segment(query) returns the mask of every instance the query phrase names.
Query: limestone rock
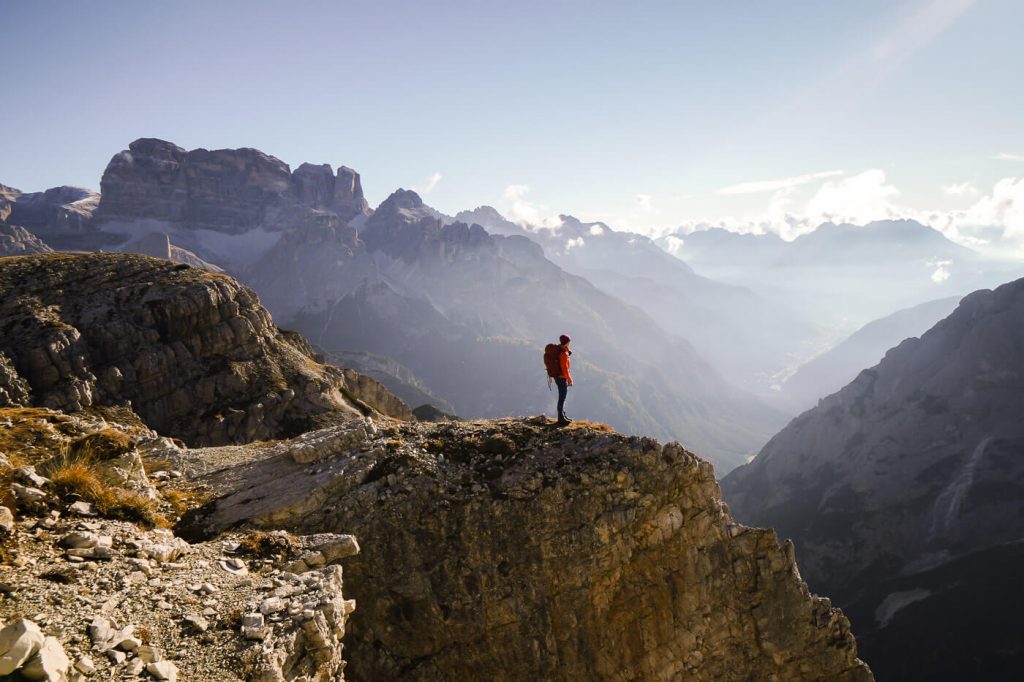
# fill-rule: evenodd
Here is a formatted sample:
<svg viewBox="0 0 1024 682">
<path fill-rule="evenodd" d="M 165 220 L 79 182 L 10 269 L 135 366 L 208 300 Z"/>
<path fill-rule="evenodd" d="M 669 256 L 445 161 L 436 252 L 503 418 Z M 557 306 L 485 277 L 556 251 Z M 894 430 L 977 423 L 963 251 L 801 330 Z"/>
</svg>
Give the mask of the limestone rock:
<svg viewBox="0 0 1024 682">
<path fill-rule="evenodd" d="M 18 333 L 0 335 L 0 352 L 9 359 L 17 380 L 7 379 L 0 361 L 0 387 L 13 397 L 24 384 L 30 388 L 30 403 L 72 411 L 94 405 L 117 405 L 129 401 L 148 426 L 165 435 L 175 436 L 194 444 L 219 444 L 294 435 L 324 420 L 359 416 L 359 410 L 346 399 L 345 376 L 340 369 L 318 364 L 275 327 L 253 293 L 233 280 L 172 263 L 123 254 L 33 256 L 0 262 L 0 322 Z"/>
<path fill-rule="evenodd" d="M 66 682 L 71 668 L 71 663 L 61 644 L 56 638 L 47 636 L 36 653 L 28 660 L 20 671 L 21 675 L 28 680 L 38 680 L 48 682 Z"/>
<path fill-rule="evenodd" d="M 284 162 L 255 149 L 185 150 L 161 139 L 138 139 L 111 159 L 101 181 L 102 198 L 95 216 L 94 228 L 112 234 L 138 234 L 155 229 L 171 235 L 171 242 L 204 256 L 203 234 L 221 234 L 217 248 L 237 266 L 251 258 L 254 243 L 272 245 L 273 240 L 310 210 L 332 213 L 344 221 L 369 213 L 357 172 L 341 166 L 334 175 L 329 167 L 304 164 L 293 173 Z M 234 253 L 221 249 L 224 243 L 237 243 L 240 248 Z"/>
<path fill-rule="evenodd" d="M 0 257 L 23 255 L 28 254 L 53 252 L 50 247 L 37 237 L 27 230 L 21 227 L 7 224 L 0 220 Z"/>
<path fill-rule="evenodd" d="M 722 504 L 710 465 L 676 445 L 580 428 L 553 430 L 542 420 L 502 420 L 491 422 L 398 425 L 385 427 L 358 444 L 341 442 L 313 465 L 297 463 L 283 442 L 272 456 L 198 479 L 221 497 L 182 525 L 182 530 L 213 532 L 244 522 L 306 534 L 344 529 L 363 539 L 361 552 L 345 560 L 346 591 L 360 596 L 346 635 L 346 675 L 353 679 L 517 679 L 870 680 L 870 670 L 858 659 L 848 620 L 826 600 L 812 596 L 799 576 L 791 545 L 780 545 L 772 531 L 736 526 Z M 482 446 L 498 438 L 508 444 L 502 450 Z M 183 457 L 204 458 L 203 450 L 184 452 Z M 293 443 L 304 448 L 309 437 Z"/>
<path fill-rule="evenodd" d="M 8 223 L 29 229 L 35 234 L 44 236 L 57 233 L 82 233 L 88 229 L 89 222 L 99 202 L 99 194 L 90 190 L 78 187 L 62 186 L 49 189 L 43 192 L 20 193 L 12 203 Z"/>
<path fill-rule="evenodd" d="M 177 667 L 173 662 L 167 661 L 155 661 L 147 664 L 146 669 L 156 680 L 165 680 L 169 682 L 176 682 L 178 673 Z"/>
<path fill-rule="evenodd" d="M 0 630 L 0 676 L 10 675 L 20 668 L 41 649 L 44 643 L 44 635 L 35 623 L 26 619 L 21 619 L 9 623 Z"/>
<path fill-rule="evenodd" d="M 7 506 L 0 505 L 0 538 L 6 537 L 12 535 L 15 529 L 15 522 L 13 514 Z"/>
<path fill-rule="evenodd" d="M 1005 576 L 1018 575 L 1024 562 L 1019 540 L 1024 534 L 1024 423 L 1024 283 L 1023 279 L 965 296 L 955 311 L 918 338 L 907 339 L 887 352 L 882 361 L 796 419 L 772 439 L 751 463 L 726 476 L 722 484 L 727 501 L 741 521 L 776 527 L 780 536 L 794 539 L 802 572 L 812 587 L 829 594 L 850 613 L 880 675 L 892 679 L 997 679 L 1024 665 L 1024 637 L 1006 621 L 971 615 L 1007 612 L 1007 590 L 1018 593 L 1016 581 L 1008 589 Z M 974 645 L 961 641 L 969 631 Z"/>
</svg>

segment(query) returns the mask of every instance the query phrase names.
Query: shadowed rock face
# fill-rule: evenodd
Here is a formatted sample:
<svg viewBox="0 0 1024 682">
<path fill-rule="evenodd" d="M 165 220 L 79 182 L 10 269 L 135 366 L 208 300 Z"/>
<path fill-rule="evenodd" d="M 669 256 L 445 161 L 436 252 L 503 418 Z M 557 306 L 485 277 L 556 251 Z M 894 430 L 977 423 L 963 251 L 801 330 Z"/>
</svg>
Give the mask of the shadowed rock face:
<svg viewBox="0 0 1024 682">
<path fill-rule="evenodd" d="M 230 278 L 171 262 L 126 254 L 50 255 L 0 260 L 0 393 L 8 403 L 26 403 L 71 411 L 90 406 L 131 403 L 134 410 L 156 431 L 196 444 L 240 442 L 292 435 L 332 420 L 358 416 L 358 410 L 344 396 L 360 389 L 348 389 L 342 370 L 315 362 L 304 342 L 292 342 L 276 328 L 253 292 Z"/>
<path fill-rule="evenodd" d="M 904 608 L 908 617 L 943 603 L 945 625 L 951 632 L 985 623 L 959 619 L 966 613 L 954 587 L 999 610 L 1001 598 L 985 585 L 997 584 L 997 576 L 982 577 L 977 568 L 985 563 L 954 561 L 1020 539 L 1024 529 L 1024 279 L 991 290 L 978 291 L 964 298 L 954 312 L 919 338 L 908 339 L 889 351 L 881 362 L 795 420 L 769 442 L 752 463 L 726 476 L 722 488 L 733 512 L 742 521 L 775 527 L 781 536 L 794 538 L 802 570 L 813 588 L 833 596 L 840 605 L 855 604 L 865 620 L 856 622 L 859 632 L 867 632 L 885 654 L 878 667 L 898 679 L 997 679 L 999 667 L 1011 659 L 1021 666 L 1021 638 L 1010 647 L 996 634 L 989 647 L 971 650 L 949 647 L 936 657 L 933 640 L 919 637 L 919 645 L 898 650 L 884 645 L 886 627 L 898 627 Z M 970 574 L 943 566 L 970 566 Z"/>
<path fill-rule="evenodd" d="M 7 222 L 24 227 L 37 234 L 46 235 L 58 233 L 80 233 L 86 230 L 99 201 L 99 195 L 95 192 L 82 188 L 67 186 L 60 186 L 42 192 L 26 193 L 18 193 L 15 200 L 11 203 L 11 212 Z"/>
<path fill-rule="evenodd" d="M 244 523 L 305 533 L 344 529 L 358 536 L 363 552 L 345 563 L 346 593 L 358 602 L 346 635 L 347 680 L 536 679 L 559 680 L 871 680 L 871 672 L 859 661 L 846 618 L 825 600 L 811 596 L 800 579 L 789 545 L 779 546 L 773 532 L 735 525 L 720 501 L 711 467 L 679 446 L 576 426 L 561 431 L 539 419 L 377 426 L 366 423 L 317 431 L 259 452 L 236 448 L 160 452 L 188 477 L 221 497 L 186 522 L 188 532 L 203 535 Z"/>
<path fill-rule="evenodd" d="M 51 252 L 51 248 L 42 241 L 26 230 L 18 226 L 5 224 L 0 220 L 0 257 Z"/>
</svg>

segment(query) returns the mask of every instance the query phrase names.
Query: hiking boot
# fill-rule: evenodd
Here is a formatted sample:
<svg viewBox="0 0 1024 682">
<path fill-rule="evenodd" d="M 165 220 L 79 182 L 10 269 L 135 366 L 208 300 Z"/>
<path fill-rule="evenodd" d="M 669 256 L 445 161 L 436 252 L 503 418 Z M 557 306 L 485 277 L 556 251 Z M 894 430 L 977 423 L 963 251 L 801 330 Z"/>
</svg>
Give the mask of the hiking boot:
<svg viewBox="0 0 1024 682">
<path fill-rule="evenodd" d="M 571 423 L 571 420 L 568 419 L 564 417 L 560 418 L 555 422 L 556 426 L 563 426 L 567 425 Z"/>
</svg>

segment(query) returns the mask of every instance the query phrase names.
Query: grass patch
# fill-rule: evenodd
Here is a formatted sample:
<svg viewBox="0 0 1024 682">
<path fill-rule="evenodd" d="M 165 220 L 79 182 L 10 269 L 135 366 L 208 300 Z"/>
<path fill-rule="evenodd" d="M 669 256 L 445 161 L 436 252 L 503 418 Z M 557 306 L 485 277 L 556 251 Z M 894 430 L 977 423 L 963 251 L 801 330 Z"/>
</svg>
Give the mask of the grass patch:
<svg viewBox="0 0 1024 682">
<path fill-rule="evenodd" d="M 587 421 L 585 420 L 575 420 L 565 428 L 572 429 L 584 429 L 584 428 L 607 433 L 614 433 L 615 429 L 607 424 Z"/>
<path fill-rule="evenodd" d="M 241 540 L 238 551 L 252 558 L 259 559 L 270 559 L 276 562 L 281 562 L 292 556 L 298 555 L 302 547 L 301 543 L 291 534 L 285 531 L 250 531 Z"/>
<path fill-rule="evenodd" d="M 179 518 L 191 510 L 200 508 L 211 499 L 210 495 L 202 491 L 194 490 L 165 489 L 160 492 L 164 500 L 170 508 L 173 514 Z"/>
<path fill-rule="evenodd" d="M 75 497 L 90 503 L 98 514 L 105 517 L 136 522 L 147 527 L 166 526 L 167 522 L 159 513 L 156 502 L 136 492 L 109 485 L 99 478 L 90 463 L 84 461 L 64 460 L 52 468 L 47 467 L 44 475 L 51 479 L 54 491 L 62 499 Z"/>
</svg>

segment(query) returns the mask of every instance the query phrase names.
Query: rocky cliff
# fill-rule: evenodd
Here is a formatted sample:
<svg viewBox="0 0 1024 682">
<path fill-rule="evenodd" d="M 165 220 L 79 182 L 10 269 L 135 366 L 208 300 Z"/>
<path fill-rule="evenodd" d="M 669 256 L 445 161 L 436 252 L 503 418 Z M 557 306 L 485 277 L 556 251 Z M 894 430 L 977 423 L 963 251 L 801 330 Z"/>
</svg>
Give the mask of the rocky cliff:
<svg viewBox="0 0 1024 682">
<path fill-rule="evenodd" d="M 285 230 L 306 219 L 309 212 L 330 214 L 346 221 L 369 212 L 357 172 L 342 166 L 335 172 L 327 165 L 303 164 L 293 172 L 287 164 L 256 149 L 218 150 L 198 149 L 187 151 L 167 141 L 145 138 L 131 143 L 128 148 L 113 157 L 105 170 L 101 183 L 102 198 L 92 224 L 93 232 L 126 241 L 155 231 L 169 234 L 173 243 L 214 264 L 239 268 L 254 261 L 275 243 Z"/>
<path fill-rule="evenodd" d="M 580 426 L 559 431 L 542 419 L 462 423 L 383 425 L 353 423 L 308 434 L 270 448 L 167 449 L 156 453 L 216 499 L 182 523 L 181 530 L 196 538 L 242 524 L 312 533 L 344 528 L 358 536 L 363 551 L 346 564 L 346 593 L 358 602 L 346 639 L 347 677 L 357 680 L 415 679 L 790 680 L 869 680 L 872 674 L 858 658 L 846 618 L 825 600 L 810 595 L 797 570 L 790 545 L 779 545 L 773 532 L 736 525 L 721 504 L 711 467 L 679 446 Z"/>
<path fill-rule="evenodd" d="M 22 255 L 36 253 L 45 253 L 53 251 L 50 247 L 37 237 L 25 229 L 18 226 L 6 224 L 0 220 L 0 257 Z"/>
<path fill-rule="evenodd" d="M 1020 552 L 1006 545 L 1024 536 L 1024 431 L 1024 279 L 990 290 L 978 291 L 964 298 L 954 312 L 920 337 L 908 339 L 891 349 L 877 366 L 862 371 L 853 382 L 796 419 L 769 442 L 753 461 L 724 478 L 723 490 L 733 511 L 741 521 L 775 527 L 782 537 L 794 538 L 801 567 L 810 584 L 857 612 L 856 627 L 873 642 L 865 657 L 896 679 L 995 679 L 1022 662 L 1019 629 L 1004 627 L 1005 621 L 980 614 L 1003 611 L 1011 596 L 995 587 L 1006 583 L 1001 576 L 1021 566 Z M 942 614 L 939 640 L 908 634 L 933 628 L 936 614 Z M 979 641 L 974 648 L 958 646 L 964 632 L 974 633 Z M 895 633 L 903 647 L 887 646 L 887 633 Z M 985 555 L 1001 558 L 987 563 Z"/>
<path fill-rule="evenodd" d="M 359 416 L 361 407 L 352 402 L 363 384 L 353 375 L 347 379 L 341 369 L 317 363 L 304 343 L 280 333 L 254 293 L 230 278 L 172 262 L 124 254 L 64 255 L 52 254 L 0 260 L 0 395 L 9 404 L 31 404 L 72 411 L 91 406 L 129 403 L 150 427 L 193 444 L 215 444 L 294 435 L 337 418 Z M 396 399 L 385 399 L 376 386 L 371 399 L 382 409 L 409 412 Z"/>
</svg>

